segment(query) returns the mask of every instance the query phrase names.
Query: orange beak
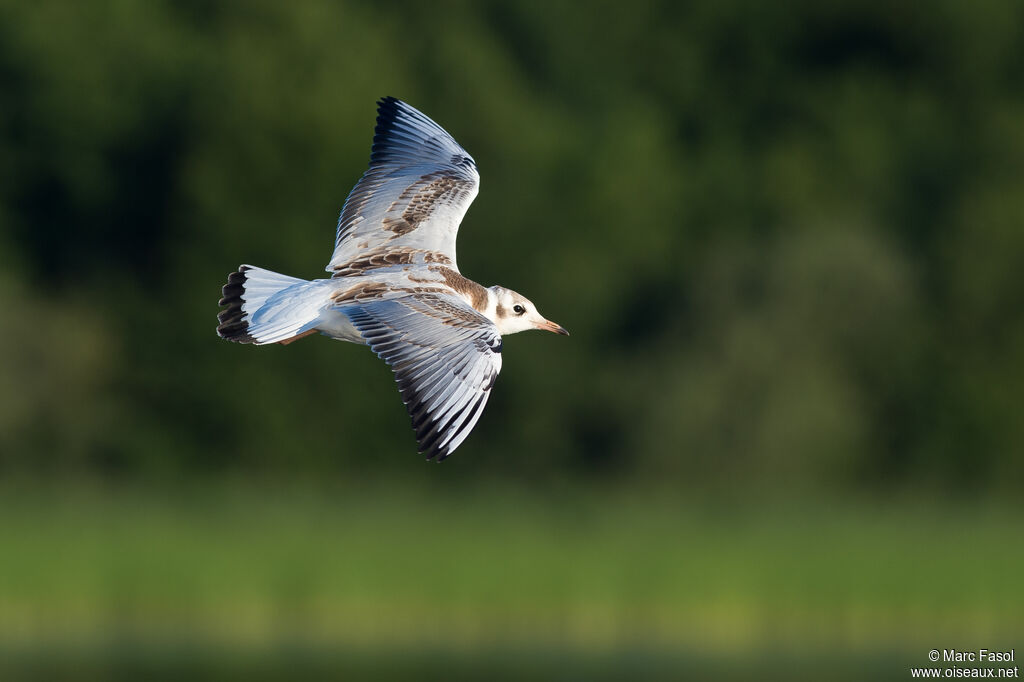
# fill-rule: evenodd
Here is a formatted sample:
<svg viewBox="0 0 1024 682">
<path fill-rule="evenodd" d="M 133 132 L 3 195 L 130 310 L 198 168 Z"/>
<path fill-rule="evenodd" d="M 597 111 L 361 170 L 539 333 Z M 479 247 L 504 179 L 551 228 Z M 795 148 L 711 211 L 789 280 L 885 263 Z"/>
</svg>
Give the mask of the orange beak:
<svg viewBox="0 0 1024 682">
<path fill-rule="evenodd" d="M 538 329 L 549 331 L 557 334 L 569 336 L 569 332 L 564 328 L 556 323 L 545 319 L 544 321 L 536 325 Z"/>
</svg>

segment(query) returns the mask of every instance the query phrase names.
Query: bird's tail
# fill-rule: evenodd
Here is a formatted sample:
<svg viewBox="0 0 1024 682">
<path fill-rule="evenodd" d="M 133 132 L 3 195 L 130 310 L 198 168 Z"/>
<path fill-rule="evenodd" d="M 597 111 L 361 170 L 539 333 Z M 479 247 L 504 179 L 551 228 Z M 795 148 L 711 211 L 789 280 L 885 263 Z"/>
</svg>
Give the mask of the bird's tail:
<svg viewBox="0 0 1024 682">
<path fill-rule="evenodd" d="M 314 332 L 324 302 L 316 290 L 316 283 L 284 275 L 257 267 L 243 265 L 230 275 L 222 290 L 223 295 L 218 304 L 225 307 L 219 312 L 217 332 L 223 338 L 234 342 L 255 344 L 288 343 Z"/>
</svg>

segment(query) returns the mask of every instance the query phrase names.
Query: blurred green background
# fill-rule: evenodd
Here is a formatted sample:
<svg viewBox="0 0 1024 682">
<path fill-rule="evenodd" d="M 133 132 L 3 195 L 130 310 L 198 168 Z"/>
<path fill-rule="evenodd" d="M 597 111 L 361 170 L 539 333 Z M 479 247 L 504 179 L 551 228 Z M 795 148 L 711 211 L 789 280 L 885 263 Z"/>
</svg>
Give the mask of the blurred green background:
<svg viewBox="0 0 1024 682">
<path fill-rule="evenodd" d="M 0 677 L 48 679 L 424 677 L 522 679 L 906 679 L 930 649 L 1024 646 L 1024 418 L 1024 5 L 1016 2 L 436 2 L 432 3 L 203 1 L 0 2 Z M 257 348 L 220 342 L 214 331 L 220 286 L 240 262 L 308 278 L 324 276 L 340 205 L 367 165 L 377 98 L 399 96 L 437 120 L 475 157 L 484 180 L 458 240 L 461 270 L 471 278 L 520 290 L 573 336 L 526 334 L 507 339 L 504 369 L 480 425 L 452 458 L 440 465 L 422 463 L 389 369 L 366 350 L 316 337 L 288 347 Z"/>
</svg>

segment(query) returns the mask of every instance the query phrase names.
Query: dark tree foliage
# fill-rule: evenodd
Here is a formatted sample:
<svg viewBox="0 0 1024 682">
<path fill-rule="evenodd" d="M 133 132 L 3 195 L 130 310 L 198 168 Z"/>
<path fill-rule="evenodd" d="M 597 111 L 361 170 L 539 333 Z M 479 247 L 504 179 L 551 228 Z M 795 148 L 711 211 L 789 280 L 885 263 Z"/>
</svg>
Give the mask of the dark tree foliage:
<svg viewBox="0 0 1024 682">
<path fill-rule="evenodd" d="M 0 2 L 0 301 L 0 471 L 161 475 L 232 471 L 390 474 L 418 467 L 413 436 L 388 369 L 366 350 L 314 337 L 288 347 L 239 347 L 214 335 L 219 287 L 241 262 L 315 278 L 329 258 L 337 212 L 368 159 L 376 98 L 390 94 L 407 100 L 440 122 L 475 156 L 484 180 L 460 237 L 460 265 L 467 277 L 520 290 L 574 334 L 568 339 L 525 334 L 506 340 L 504 371 L 477 431 L 442 469 L 445 476 L 610 477 L 699 485 L 1014 491 L 1024 480 L 1024 96 L 1024 5 L 1017 3 L 842 3 L 296 2 L 5 2 Z"/>
</svg>

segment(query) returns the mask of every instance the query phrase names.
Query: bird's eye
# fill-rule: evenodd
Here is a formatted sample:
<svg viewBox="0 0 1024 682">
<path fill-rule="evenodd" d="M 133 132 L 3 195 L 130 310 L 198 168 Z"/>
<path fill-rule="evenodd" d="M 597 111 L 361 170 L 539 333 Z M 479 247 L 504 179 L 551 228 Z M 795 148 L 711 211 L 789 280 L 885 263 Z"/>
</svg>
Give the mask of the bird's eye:
<svg viewBox="0 0 1024 682">
<path fill-rule="evenodd" d="M 517 315 L 521 315 L 525 313 L 525 308 L 522 304 L 517 304 L 513 306 L 513 310 Z"/>
</svg>

